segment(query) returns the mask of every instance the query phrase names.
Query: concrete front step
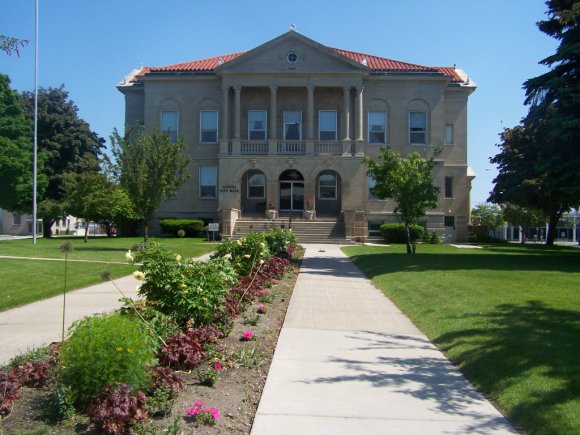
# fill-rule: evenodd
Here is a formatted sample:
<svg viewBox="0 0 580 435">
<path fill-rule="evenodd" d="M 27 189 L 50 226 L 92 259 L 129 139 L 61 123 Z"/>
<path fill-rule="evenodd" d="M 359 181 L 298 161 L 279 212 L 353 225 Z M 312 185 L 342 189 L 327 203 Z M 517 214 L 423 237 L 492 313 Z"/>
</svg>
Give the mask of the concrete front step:
<svg viewBox="0 0 580 435">
<path fill-rule="evenodd" d="M 309 221 L 301 219 L 293 219 L 291 225 L 293 231 L 296 236 L 298 241 L 302 243 L 321 243 L 340 244 L 351 243 L 345 236 L 345 229 L 343 221 L 331 220 L 319 220 Z M 251 219 L 245 218 L 237 221 L 234 230 L 233 239 L 238 239 L 250 232 L 264 232 L 273 227 L 283 227 L 287 228 L 290 223 L 288 219 L 277 219 L 273 220 L 259 219 Z"/>
</svg>

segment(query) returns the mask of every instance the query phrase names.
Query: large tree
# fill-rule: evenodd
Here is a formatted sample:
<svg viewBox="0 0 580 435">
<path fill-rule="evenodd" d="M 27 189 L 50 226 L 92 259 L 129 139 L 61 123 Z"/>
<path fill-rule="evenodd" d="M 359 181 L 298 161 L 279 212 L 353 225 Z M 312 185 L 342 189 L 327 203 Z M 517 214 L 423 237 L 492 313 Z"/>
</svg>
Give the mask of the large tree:
<svg viewBox="0 0 580 435">
<path fill-rule="evenodd" d="M 115 130 L 111 138 L 113 155 L 115 156 L 120 184 L 126 191 L 133 204 L 134 210 L 143 222 L 144 234 L 144 242 L 148 240 L 150 221 L 164 201 L 175 194 L 189 176 L 187 169 L 190 160 L 185 154 L 185 144 L 183 138 L 179 137 L 176 143 L 172 142 L 169 135 L 156 130 L 151 134 L 146 133 L 141 127 L 136 127 L 123 137 Z"/>
<path fill-rule="evenodd" d="M 56 219 L 64 214 L 66 192 L 64 186 L 66 175 L 70 173 L 99 172 L 98 158 L 104 145 L 104 140 L 91 130 L 89 124 L 78 116 L 78 109 L 73 101 L 69 100 L 67 92 L 62 85 L 60 88 L 39 89 L 38 98 L 38 154 L 46 161 L 41 173 L 47 178 L 48 182 L 44 195 L 39 197 L 38 214 L 43 220 L 43 232 L 45 237 L 50 237 L 50 228 Z M 34 111 L 34 92 L 24 92 L 21 97 L 21 102 L 26 114 L 29 119 L 33 119 Z"/>
<path fill-rule="evenodd" d="M 433 157 L 426 158 L 414 151 L 404 157 L 395 152 L 389 147 L 382 147 L 378 162 L 366 156 L 362 161 L 368 166 L 367 173 L 375 180 L 375 185 L 370 192 L 380 198 L 392 198 L 397 204 L 394 211 L 400 218 L 405 227 L 407 248 L 407 255 L 412 253 L 409 230 L 409 225 L 415 222 L 426 213 L 427 209 L 437 207 L 439 188 L 433 183 L 432 172 L 436 164 Z"/>
<path fill-rule="evenodd" d="M 537 23 L 540 30 L 561 42 L 555 53 L 539 62 L 551 68 L 548 72 L 525 82 L 526 104 L 531 104 L 529 112 L 520 125 L 504 131 L 501 135 L 500 153 L 490 160 L 499 165 L 499 174 L 495 180 L 496 184 L 489 199 L 495 203 L 509 204 L 540 211 L 549 218 L 549 226 L 546 244 L 553 245 L 556 225 L 563 212 L 580 201 L 580 178 L 576 176 L 580 161 L 580 77 L 580 3 L 576 0 L 547 0 L 548 19 Z"/>
<path fill-rule="evenodd" d="M 503 211 L 503 216 L 505 220 L 513 225 L 516 225 L 520 227 L 522 234 L 521 243 L 524 244 L 527 239 L 528 231 L 530 227 L 538 227 L 544 225 L 547 218 L 541 210 L 530 208 L 526 208 L 511 204 L 505 204 Z"/>
<path fill-rule="evenodd" d="M 553 245 L 556 226 L 563 213 L 576 203 L 575 196 L 559 176 L 561 156 L 557 158 L 553 153 L 557 139 L 552 134 L 549 120 L 552 115 L 550 108 L 537 107 L 530 111 L 544 111 L 544 118 L 535 114 L 529 117 L 522 124 L 510 129 L 505 129 L 501 134 L 500 153 L 489 160 L 498 166 L 499 174 L 494 180 L 494 187 L 488 200 L 497 204 L 510 204 L 539 211 L 548 217 L 549 223 L 546 245 Z M 574 173 L 568 174 L 573 177 Z"/>
<path fill-rule="evenodd" d="M 10 81 L 7 75 L 0 74 L 0 203 L 0 208 L 19 213 L 30 213 L 32 206 L 32 186 L 33 182 L 32 167 L 33 162 L 32 123 L 24 114 L 20 104 L 18 94 L 9 87 Z M 38 190 L 41 194 L 46 186 L 46 177 L 41 175 L 38 179 Z"/>
</svg>

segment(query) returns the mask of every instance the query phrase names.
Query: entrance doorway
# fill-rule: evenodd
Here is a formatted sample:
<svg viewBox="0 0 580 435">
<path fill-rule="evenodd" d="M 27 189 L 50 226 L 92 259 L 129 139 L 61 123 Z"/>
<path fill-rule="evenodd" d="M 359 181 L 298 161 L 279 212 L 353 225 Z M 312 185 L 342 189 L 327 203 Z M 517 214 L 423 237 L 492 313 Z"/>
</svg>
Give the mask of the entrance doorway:
<svg viewBox="0 0 580 435">
<path fill-rule="evenodd" d="M 302 211 L 304 208 L 304 179 L 301 173 L 295 170 L 287 170 L 280 175 L 279 182 L 279 197 L 280 211 Z"/>
</svg>

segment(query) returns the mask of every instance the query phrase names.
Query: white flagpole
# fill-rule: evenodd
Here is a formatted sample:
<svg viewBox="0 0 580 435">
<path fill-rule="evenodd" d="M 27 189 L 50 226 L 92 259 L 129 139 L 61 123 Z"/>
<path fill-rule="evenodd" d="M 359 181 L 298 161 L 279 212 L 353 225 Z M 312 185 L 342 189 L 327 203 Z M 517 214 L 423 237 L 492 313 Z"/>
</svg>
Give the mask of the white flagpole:
<svg viewBox="0 0 580 435">
<path fill-rule="evenodd" d="M 38 0 L 35 0 L 35 82 L 34 86 L 35 90 L 34 111 L 34 124 L 33 167 L 33 244 L 36 244 L 37 234 L 37 149 L 38 127 Z"/>
</svg>

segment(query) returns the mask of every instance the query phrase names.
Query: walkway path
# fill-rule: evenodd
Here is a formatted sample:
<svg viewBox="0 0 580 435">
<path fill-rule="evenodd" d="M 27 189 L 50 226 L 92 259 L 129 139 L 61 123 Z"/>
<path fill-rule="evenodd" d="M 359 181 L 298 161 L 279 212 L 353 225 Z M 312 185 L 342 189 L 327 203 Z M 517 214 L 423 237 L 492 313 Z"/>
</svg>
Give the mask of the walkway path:
<svg viewBox="0 0 580 435">
<path fill-rule="evenodd" d="M 277 346 L 252 429 L 252 435 L 331 434 L 488 434 L 517 433 L 488 401 L 484 399 L 411 322 L 378 290 L 364 276 L 335 245 L 306 245 L 306 252 Z"/>
<path fill-rule="evenodd" d="M 0 365 L 7 363 L 12 357 L 33 348 L 61 340 L 62 322 L 62 295 L 60 295 L 16 308 L 0 312 Z M 89 315 L 111 311 L 121 306 L 119 300 L 122 296 L 114 286 L 112 282 L 104 282 L 86 288 L 66 293 L 66 308 L 65 329 L 69 327 L 75 321 Z M 127 297 L 136 297 L 138 281 L 132 275 L 115 280 L 115 282 Z"/>
</svg>

